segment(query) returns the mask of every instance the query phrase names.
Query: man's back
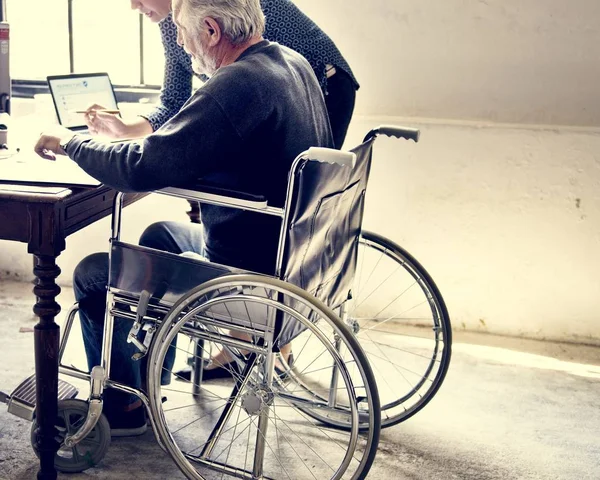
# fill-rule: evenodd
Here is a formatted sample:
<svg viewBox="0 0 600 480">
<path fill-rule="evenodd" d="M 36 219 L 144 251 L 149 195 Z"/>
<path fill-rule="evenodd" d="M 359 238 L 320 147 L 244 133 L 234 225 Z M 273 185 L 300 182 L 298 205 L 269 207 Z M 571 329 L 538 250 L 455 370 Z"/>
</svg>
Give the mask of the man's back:
<svg viewBox="0 0 600 480">
<path fill-rule="evenodd" d="M 195 97 L 208 95 L 213 98 L 226 115 L 235 131 L 235 142 L 241 148 L 236 152 L 232 151 L 225 164 L 213 165 L 216 172 L 239 172 L 236 179 L 232 178 L 229 187 L 266 195 L 272 204 L 283 206 L 287 174 L 294 158 L 301 152 L 312 146 L 332 147 L 332 140 L 325 104 L 314 74 L 307 61 L 297 53 L 278 44 L 263 41 L 246 50 L 234 63 L 217 71 L 213 78 L 197 91 L 185 108 L 193 105 Z"/>
<path fill-rule="evenodd" d="M 219 69 L 213 77 L 188 100 L 180 112 L 154 133 L 146 138 L 141 146 L 112 147 L 76 138 L 68 146 L 69 153 L 76 152 L 75 159 L 87 172 L 109 185 L 124 191 L 148 191 L 170 186 L 184 186 L 201 181 L 212 185 L 264 195 L 271 205 L 283 206 L 290 166 L 297 155 L 312 146 L 332 147 L 332 139 L 324 99 L 311 67 L 299 54 L 277 44 L 262 41 L 246 49 L 233 64 Z M 274 217 L 207 205 L 202 207 L 202 220 L 205 230 L 205 247 L 207 256 L 213 261 L 248 269 L 273 273 L 280 222 Z"/>
<path fill-rule="evenodd" d="M 319 85 L 308 62 L 297 53 L 279 45 L 263 41 L 245 51 L 235 63 L 218 71 L 215 76 L 199 91 L 214 98 L 235 128 L 239 141 L 237 150 L 232 149 L 222 163 L 214 166 L 215 170 L 203 176 L 204 181 L 229 188 L 265 195 L 271 205 L 283 206 L 290 167 L 298 154 L 312 146 L 333 147 L 326 108 Z M 254 270 L 272 272 L 279 233 L 279 221 L 271 217 L 206 205 L 201 208 L 206 231 L 205 243 L 209 258 L 218 262 L 224 252 L 223 262 L 236 264 Z M 239 235 L 243 235 L 244 244 L 240 245 Z"/>
</svg>

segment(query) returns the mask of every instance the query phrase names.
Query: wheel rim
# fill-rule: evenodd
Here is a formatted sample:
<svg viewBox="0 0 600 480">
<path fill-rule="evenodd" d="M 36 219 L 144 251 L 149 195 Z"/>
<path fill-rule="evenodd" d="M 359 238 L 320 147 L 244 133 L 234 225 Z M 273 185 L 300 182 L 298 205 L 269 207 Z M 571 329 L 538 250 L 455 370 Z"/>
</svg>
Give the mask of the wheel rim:
<svg viewBox="0 0 600 480">
<path fill-rule="evenodd" d="M 432 279 L 418 262 L 400 247 L 378 235 L 365 231 L 360 239 L 356 276 L 351 299 L 346 306 L 346 323 L 352 329 L 368 357 L 377 381 L 381 402 L 383 427 L 394 425 L 412 416 L 429 402 L 441 385 L 447 370 L 451 353 L 451 335 L 450 322 L 443 299 Z"/>
<path fill-rule="evenodd" d="M 150 400 L 153 411 L 159 420 L 159 432 L 166 437 L 167 449 L 171 443 L 177 462 L 190 478 L 201 478 L 202 467 L 212 467 L 221 472 L 242 475 L 253 470 L 253 455 L 256 450 L 251 444 L 260 435 L 264 437 L 267 451 L 263 474 L 270 478 L 360 478 L 360 472 L 370 467 L 378 436 L 378 418 L 372 422 L 377 434 L 370 435 L 367 442 L 361 441 L 362 453 L 354 453 L 358 437 L 358 420 L 357 389 L 341 357 L 331 344 L 323 343 L 326 337 L 322 323 L 329 325 L 331 335 L 339 333 L 340 328 L 351 338 L 341 324 L 329 324 L 327 316 L 313 308 L 307 312 L 304 291 L 297 296 L 281 289 L 282 282 L 262 279 L 258 281 L 217 282 L 217 286 L 197 291 L 173 309 L 177 323 L 175 327 L 160 327 L 168 333 L 158 338 L 150 359 L 154 372 L 147 380 L 151 391 L 158 391 Z M 237 364 L 240 369 L 233 372 L 233 378 L 203 383 L 198 402 L 185 404 L 184 396 L 189 400 L 192 386 L 179 381 L 164 387 L 157 387 L 164 359 L 172 339 L 193 318 L 204 318 L 195 325 L 206 329 L 211 320 L 221 319 L 224 303 L 232 317 L 239 318 L 230 311 L 257 312 L 256 305 L 270 310 L 267 316 L 281 312 L 288 316 L 296 315 L 305 321 L 303 334 L 315 344 L 321 341 L 322 350 L 316 353 L 314 347 L 307 339 L 304 350 L 296 349 L 294 370 L 323 388 L 322 378 L 326 377 L 323 367 L 319 365 L 328 355 L 338 371 L 340 390 L 344 390 L 349 401 L 345 415 L 353 419 L 349 432 L 330 431 L 296 406 L 309 404 L 313 408 L 326 409 L 326 403 L 302 390 L 289 388 L 290 380 L 268 382 L 265 365 L 269 360 L 268 350 L 256 348 L 255 357 L 238 357 Z M 219 329 L 200 334 L 212 345 L 229 341 Z M 184 432 L 211 422 L 211 427 L 197 428 L 207 433 L 190 443 L 182 437 Z M 258 428 L 259 423 L 252 418 L 267 405 L 270 416 L 265 431 Z M 223 415 L 230 405 L 228 419 L 222 420 L 218 440 L 211 446 L 209 435 L 221 422 L 215 418 Z M 322 322 L 307 321 L 316 312 L 324 317 Z M 336 452 L 324 454 L 323 444 L 333 445 Z M 258 331 L 246 348 L 256 347 Z M 185 422 L 176 419 L 185 410 L 189 411 Z M 164 394 L 170 399 L 163 407 L 159 399 Z M 304 310 L 300 315 L 297 304 L 301 302 Z M 243 309 L 236 309 L 234 303 L 243 305 Z M 178 340 L 177 349 L 183 344 Z M 309 353 L 313 355 L 311 363 Z"/>
</svg>

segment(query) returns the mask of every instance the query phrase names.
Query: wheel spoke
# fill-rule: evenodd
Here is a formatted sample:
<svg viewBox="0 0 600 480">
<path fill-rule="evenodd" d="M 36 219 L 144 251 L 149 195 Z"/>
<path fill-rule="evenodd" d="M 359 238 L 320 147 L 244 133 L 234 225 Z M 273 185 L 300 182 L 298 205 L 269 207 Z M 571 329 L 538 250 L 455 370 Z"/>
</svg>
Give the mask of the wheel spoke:
<svg viewBox="0 0 600 480">
<path fill-rule="evenodd" d="M 430 277 L 420 264 L 400 247 L 378 235 L 363 232 L 359 245 L 359 264 L 353 290 L 354 296 L 346 307 L 349 325 L 357 330 L 356 336 L 362 345 L 374 371 L 382 391 L 383 426 L 390 426 L 405 420 L 425 406 L 437 391 L 445 376 L 451 353 L 451 340 L 450 323 L 443 299 Z M 434 333 L 426 335 L 417 335 L 425 327 Z"/>
<path fill-rule="evenodd" d="M 358 361 L 366 362 L 362 350 L 356 349 L 340 319 L 314 303 L 312 297 L 301 291 L 287 292 L 284 283 L 265 277 L 248 276 L 253 282 L 232 280 L 225 276 L 191 290 L 166 314 L 150 351 L 149 365 L 153 365 L 151 385 L 158 385 L 168 347 L 176 336 L 203 337 L 196 332 L 207 331 L 211 341 L 193 349 L 194 358 L 205 357 L 209 347 L 213 353 L 230 343 L 233 331 L 247 332 L 250 351 L 246 370 L 225 382 L 203 381 L 201 393 L 192 398 L 190 382 L 183 388 L 165 386 L 150 394 L 151 409 L 156 415 L 158 435 L 169 451 L 183 453 L 173 457 L 189 478 L 197 478 L 202 467 L 216 470 L 216 478 L 224 478 L 228 475 L 291 479 L 361 478 L 368 472 L 377 444 L 380 413 L 375 384 L 370 369 L 357 368 Z M 282 347 L 271 322 L 277 317 L 295 323 L 286 335 L 286 343 L 291 342 L 294 361 L 288 364 L 283 378 L 265 369 L 272 364 L 273 345 Z M 362 428 L 367 424 L 375 427 L 365 431 L 364 443 L 358 451 L 359 414 Z M 362 394 L 373 407 L 372 412 L 359 406 L 358 391 Z M 187 356 L 191 344 L 183 338 L 176 349 Z M 334 369 L 339 369 L 338 385 L 330 380 Z M 161 394 L 169 392 L 168 404 L 160 402 Z M 336 389 L 334 405 L 330 405 L 331 387 Z M 209 330 L 219 323 L 231 327 Z M 329 429 L 341 423 L 344 429 Z M 342 345 L 340 353 L 336 350 L 337 341 Z"/>
</svg>

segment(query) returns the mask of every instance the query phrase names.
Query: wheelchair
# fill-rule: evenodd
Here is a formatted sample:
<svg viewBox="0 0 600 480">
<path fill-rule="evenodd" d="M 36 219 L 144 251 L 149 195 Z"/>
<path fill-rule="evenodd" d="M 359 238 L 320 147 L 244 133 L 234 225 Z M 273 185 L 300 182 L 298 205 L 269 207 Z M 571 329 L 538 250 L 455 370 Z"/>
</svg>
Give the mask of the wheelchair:
<svg viewBox="0 0 600 480">
<path fill-rule="evenodd" d="M 410 254 L 382 236 L 361 230 L 366 189 L 375 138 L 383 135 L 419 141 L 419 130 L 384 125 L 368 133 L 363 143 L 348 153 L 314 147 L 298 156 L 291 169 L 284 208 L 271 207 L 265 198 L 224 190 L 167 188 L 156 193 L 280 217 L 281 225 L 276 271 L 271 276 L 120 242 L 122 193 L 115 198 L 109 254 L 109 280 L 101 364 L 89 373 L 61 363 L 78 305 L 68 311 L 58 355 L 61 373 L 91 382 L 88 402 L 74 399 L 78 391 L 60 380 L 58 428 L 61 445 L 54 462 L 58 471 L 77 472 L 99 463 L 110 444 L 110 427 L 102 412 L 102 390 L 112 388 L 140 397 L 148 412 L 149 421 L 160 445 L 189 479 L 200 479 L 220 475 L 251 479 L 268 478 L 365 478 L 377 452 L 380 428 L 397 424 L 415 414 L 429 402 L 442 384 L 451 357 L 451 327 L 444 301 L 430 276 Z M 132 321 L 128 340 L 137 346 L 136 360 L 147 361 L 146 387 L 140 391 L 110 379 L 112 336 L 115 316 Z M 203 368 L 216 352 L 226 352 L 231 377 L 212 381 L 202 381 Z M 192 364 L 191 379 L 178 378 L 169 370 L 172 381 L 164 384 L 165 358 L 175 350 L 177 359 Z M 14 392 L 11 399 L 14 414 L 26 406 Z M 293 357 L 285 358 L 279 350 L 290 344 Z M 35 447 L 35 421 L 32 428 L 32 443 Z"/>
</svg>

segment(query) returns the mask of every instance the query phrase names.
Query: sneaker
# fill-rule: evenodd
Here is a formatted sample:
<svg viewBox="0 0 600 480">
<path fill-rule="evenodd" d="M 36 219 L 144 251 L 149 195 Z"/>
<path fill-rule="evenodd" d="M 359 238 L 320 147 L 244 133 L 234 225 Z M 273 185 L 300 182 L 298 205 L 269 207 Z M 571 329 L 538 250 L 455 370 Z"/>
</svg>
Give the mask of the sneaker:
<svg viewBox="0 0 600 480">
<path fill-rule="evenodd" d="M 136 436 L 144 434 L 147 430 L 146 414 L 144 406 L 142 406 L 130 411 L 119 411 L 109 410 L 104 412 L 109 422 L 111 429 L 111 437 L 121 437 Z"/>
</svg>

